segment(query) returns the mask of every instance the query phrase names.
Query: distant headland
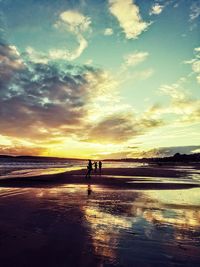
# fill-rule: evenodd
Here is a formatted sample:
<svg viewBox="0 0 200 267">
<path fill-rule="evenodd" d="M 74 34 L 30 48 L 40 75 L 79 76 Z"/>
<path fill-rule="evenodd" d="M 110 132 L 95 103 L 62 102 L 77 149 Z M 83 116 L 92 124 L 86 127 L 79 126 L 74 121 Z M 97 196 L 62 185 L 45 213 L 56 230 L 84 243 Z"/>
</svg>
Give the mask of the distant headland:
<svg viewBox="0 0 200 267">
<path fill-rule="evenodd" d="M 101 159 L 104 161 L 113 161 L 120 162 L 118 161 L 125 162 L 134 162 L 155 163 L 180 163 L 178 162 L 183 163 L 200 162 L 200 153 L 188 154 L 183 154 L 177 153 L 172 156 L 166 157 L 153 157 L 149 158 L 145 157 L 146 158 L 131 158 L 111 159 L 113 158 L 107 159 Z M 37 156 L 24 156 L 26 155 L 20 156 L 4 155 L 0 155 L 0 161 L 27 161 L 35 161 L 39 162 L 44 161 L 59 161 L 63 162 L 67 160 L 80 161 L 84 161 L 87 159 L 75 158 L 61 158 L 57 157 Z"/>
</svg>

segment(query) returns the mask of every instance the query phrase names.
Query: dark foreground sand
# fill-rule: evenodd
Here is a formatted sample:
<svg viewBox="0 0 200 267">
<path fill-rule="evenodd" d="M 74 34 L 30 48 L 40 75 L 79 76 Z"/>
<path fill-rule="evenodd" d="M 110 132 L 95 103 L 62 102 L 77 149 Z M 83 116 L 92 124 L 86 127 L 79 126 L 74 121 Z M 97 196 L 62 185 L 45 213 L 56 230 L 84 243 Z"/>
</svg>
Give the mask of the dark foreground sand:
<svg viewBox="0 0 200 267">
<path fill-rule="evenodd" d="M 101 174 L 92 172 L 91 178 L 86 179 L 85 175 L 87 171 L 85 169 L 72 171 L 67 172 L 58 174 L 45 175 L 30 177 L 25 177 L 5 179 L 0 179 L 0 187 L 38 187 L 55 186 L 61 184 L 89 184 L 93 185 L 110 186 L 115 188 L 126 189 L 176 189 L 198 187 L 199 185 L 193 182 L 188 180 L 183 182 L 183 178 L 188 174 L 184 171 L 178 170 L 165 168 L 153 167 L 138 167 L 136 168 L 107 168 L 102 170 Z M 168 178 L 167 184 L 163 178 Z"/>
<path fill-rule="evenodd" d="M 60 174 L 33 177 L 15 178 L 0 181 L 0 267 L 6 267 L 133 267 L 162 267 L 175 266 L 200 267 L 200 189 L 198 184 L 189 179 L 184 171 L 172 170 L 165 168 L 158 168 L 144 167 L 146 168 L 122 169 L 104 169 L 101 175 L 93 174 L 91 179 L 85 179 L 85 170 L 73 171 Z"/>
</svg>

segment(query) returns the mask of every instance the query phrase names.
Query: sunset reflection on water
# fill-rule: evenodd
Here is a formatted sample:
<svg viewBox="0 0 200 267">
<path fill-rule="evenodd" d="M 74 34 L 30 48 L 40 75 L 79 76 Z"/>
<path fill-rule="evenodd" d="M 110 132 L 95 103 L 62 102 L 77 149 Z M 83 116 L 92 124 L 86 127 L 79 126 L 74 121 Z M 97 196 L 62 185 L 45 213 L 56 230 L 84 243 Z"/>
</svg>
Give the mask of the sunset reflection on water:
<svg viewBox="0 0 200 267">
<path fill-rule="evenodd" d="M 164 266 L 172 266 L 176 263 L 180 266 L 199 266 L 200 260 L 200 189 L 176 190 L 115 190 L 111 188 L 103 188 L 96 186 L 91 186 L 91 192 L 88 196 L 88 189 L 87 185 L 62 185 L 62 186 L 46 188 L 9 188 L 2 188 L 0 192 L 2 203 L 1 201 L 0 210 L 3 206 L 4 200 L 9 197 L 10 202 L 13 196 L 13 205 L 20 205 L 19 216 L 15 218 L 15 229 L 21 229 L 21 225 L 28 225 L 26 234 L 36 233 L 36 238 L 40 248 L 40 235 L 42 235 L 42 241 L 48 247 L 51 240 L 59 240 L 58 243 L 52 243 L 52 246 L 70 246 L 70 251 L 73 250 L 76 257 L 80 256 L 81 266 L 134 266 L 153 266 L 160 263 Z M 14 216 L 11 204 L 8 209 L 10 215 L 6 218 Z M 72 234 L 73 241 L 67 237 Z M 29 243 L 25 243 L 28 250 L 30 245 Z M 67 265 L 68 258 L 63 258 Z M 75 247 L 80 246 L 80 251 Z M 26 222 L 23 222 L 23 217 Z"/>
<path fill-rule="evenodd" d="M 90 228 L 90 234 L 95 253 L 102 258 L 108 258 L 113 263 L 125 257 L 125 261 L 131 262 L 130 255 L 126 256 L 125 250 L 130 251 L 137 257 L 135 251 L 140 247 L 139 255 L 143 249 L 142 244 L 146 239 L 147 250 L 151 251 L 151 256 L 154 260 L 163 257 L 172 264 L 171 260 L 178 260 L 179 256 L 186 257 L 192 257 L 199 262 L 200 228 L 200 222 L 199 189 L 190 189 L 192 190 L 156 191 L 148 191 L 144 192 L 138 191 L 124 193 L 124 199 L 122 193 L 118 194 L 119 198 L 111 203 L 104 197 L 104 202 L 101 201 L 89 206 L 84 207 L 83 211 Z M 156 255 L 155 248 L 159 245 L 162 251 L 162 255 Z M 117 195 L 116 193 L 107 191 L 107 196 L 113 193 Z"/>
<path fill-rule="evenodd" d="M 104 212 L 101 211 L 97 208 L 86 207 L 83 211 L 84 211 L 86 220 L 89 224 L 90 230 L 90 234 L 94 248 L 95 254 L 104 258 L 106 257 L 113 261 L 117 258 L 116 252 L 120 242 L 121 232 L 122 231 L 128 228 L 132 228 L 132 221 L 117 215 L 114 215 Z"/>
</svg>

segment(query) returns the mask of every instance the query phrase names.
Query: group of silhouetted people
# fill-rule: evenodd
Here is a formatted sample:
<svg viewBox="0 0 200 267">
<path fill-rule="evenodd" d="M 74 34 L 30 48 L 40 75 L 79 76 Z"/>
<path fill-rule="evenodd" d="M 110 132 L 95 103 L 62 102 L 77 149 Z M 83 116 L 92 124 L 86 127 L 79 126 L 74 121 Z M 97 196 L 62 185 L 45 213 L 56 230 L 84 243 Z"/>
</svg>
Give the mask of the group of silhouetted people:
<svg viewBox="0 0 200 267">
<path fill-rule="evenodd" d="M 93 164 L 94 166 L 94 173 L 97 173 L 98 171 L 98 167 L 99 169 L 99 174 L 101 174 L 102 166 L 102 162 L 100 161 L 96 162 L 98 161 L 96 161 L 92 163 L 92 161 L 90 160 L 88 160 L 87 171 L 86 178 L 91 178 L 91 173 L 93 169 Z"/>
</svg>

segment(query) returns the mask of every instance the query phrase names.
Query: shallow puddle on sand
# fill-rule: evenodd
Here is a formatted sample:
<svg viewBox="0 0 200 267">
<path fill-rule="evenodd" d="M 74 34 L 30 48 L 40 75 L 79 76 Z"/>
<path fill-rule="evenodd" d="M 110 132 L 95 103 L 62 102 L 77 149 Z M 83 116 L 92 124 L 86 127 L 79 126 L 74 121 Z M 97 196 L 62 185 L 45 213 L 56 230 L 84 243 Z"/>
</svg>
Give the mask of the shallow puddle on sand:
<svg viewBox="0 0 200 267">
<path fill-rule="evenodd" d="M 185 266 L 198 266 L 200 263 L 200 251 L 199 247 L 200 243 L 200 189 L 191 189 L 189 190 L 166 190 L 138 191 L 128 192 L 120 191 L 116 192 L 112 191 L 102 191 L 102 197 L 105 201 L 97 200 L 95 204 L 86 206 L 83 210 L 90 229 L 90 233 L 95 252 L 101 257 L 109 259 L 112 264 L 126 264 L 123 266 L 130 266 L 136 264 L 143 266 L 154 266 L 159 263 L 165 266 L 174 266 L 174 264 Z"/>
<path fill-rule="evenodd" d="M 18 255 L 22 254 L 25 245 L 27 251 L 43 252 L 44 247 L 49 251 L 54 250 L 62 260 L 56 267 L 63 266 L 90 266 L 94 267 L 121 266 L 200 266 L 200 188 L 181 190 L 116 190 L 96 186 L 74 185 L 66 185 L 57 187 L 38 189 L 11 189 L 5 188 L 0 190 L 1 199 L 0 208 L 0 214 L 4 206 L 7 210 L 7 214 L 3 219 L 5 224 L 13 221 L 13 229 L 9 227 L 9 231 L 25 231 L 28 236 L 34 232 L 37 245 L 33 248 L 30 242 L 22 241 L 22 250 L 18 251 Z M 67 251 L 62 248 L 69 247 L 74 258 L 71 262 Z M 19 217 L 13 215 L 14 204 L 20 206 L 17 212 Z M 53 255 L 49 255 L 50 260 L 48 266 L 56 266 L 52 259 Z M 37 261 L 32 259 L 34 264 L 40 266 Z M 6 206 L 6 198 L 10 204 Z M 70 232 L 72 239 L 68 238 Z M 39 258 L 44 257 L 42 253 Z"/>
</svg>

